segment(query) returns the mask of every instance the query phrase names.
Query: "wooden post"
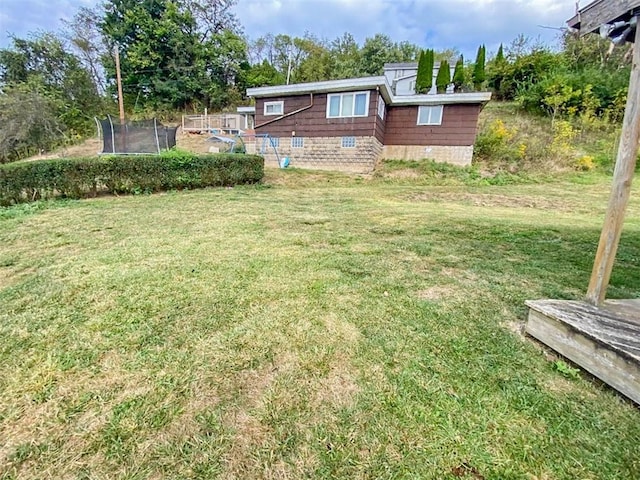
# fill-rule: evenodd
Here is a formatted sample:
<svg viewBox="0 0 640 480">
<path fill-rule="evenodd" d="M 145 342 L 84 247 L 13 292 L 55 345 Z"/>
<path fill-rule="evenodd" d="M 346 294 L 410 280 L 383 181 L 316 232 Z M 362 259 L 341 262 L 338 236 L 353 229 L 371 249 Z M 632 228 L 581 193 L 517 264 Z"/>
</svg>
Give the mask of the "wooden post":
<svg viewBox="0 0 640 480">
<path fill-rule="evenodd" d="M 121 77 L 119 49 L 116 44 L 115 51 L 115 55 L 116 75 L 117 79 L 118 99 L 119 107 L 120 123 L 122 126 L 125 122 L 125 118 L 123 102 L 123 97 Z"/>
<path fill-rule="evenodd" d="M 624 117 L 620 142 L 615 167 L 613 183 L 606 215 L 587 293 L 587 301 L 595 305 L 601 304 L 605 298 L 620 238 L 634 174 L 640 138 L 640 26 L 636 28 L 633 61 L 627 102 Z"/>
</svg>

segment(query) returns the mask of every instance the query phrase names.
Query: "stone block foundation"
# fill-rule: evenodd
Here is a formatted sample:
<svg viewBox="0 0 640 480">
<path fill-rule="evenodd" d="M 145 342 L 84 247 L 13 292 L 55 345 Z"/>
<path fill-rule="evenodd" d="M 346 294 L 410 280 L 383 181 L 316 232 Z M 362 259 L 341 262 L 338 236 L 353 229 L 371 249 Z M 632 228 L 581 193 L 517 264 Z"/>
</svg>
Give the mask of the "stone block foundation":
<svg viewBox="0 0 640 480">
<path fill-rule="evenodd" d="M 306 137 L 295 142 L 302 142 L 302 146 L 292 147 L 292 137 L 280 137 L 277 149 L 280 158 L 289 157 L 289 166 L 302 168 L 343 171 L 353 173 L 371 173 L 374 169 L 377 161 L 380 157 L 383 149 L 382 144 L 373 136 L 369 137 L 357 136 L 355 140 L 355 147 L 342 147 L 342 137 Z M 258 139 L 256 147 L 247 145 L 247 151 L 251 150 L 264 156 L 266 166 L 278 166 L 276 155 L 272 147 L 267 147 L 261 153 L 262 140 Z"/>
<path fill-rule="evenodd" d="M 437 162 L 448 163 L 458 166 L 470 166 L 472 161 L 473 151 L 473 146 L 427 146 L 405 145 L 385 145 L 382 150 L 382 158 L 386 159 L 409 160 L 420 160 L 429 159 Z"/>
</svg>

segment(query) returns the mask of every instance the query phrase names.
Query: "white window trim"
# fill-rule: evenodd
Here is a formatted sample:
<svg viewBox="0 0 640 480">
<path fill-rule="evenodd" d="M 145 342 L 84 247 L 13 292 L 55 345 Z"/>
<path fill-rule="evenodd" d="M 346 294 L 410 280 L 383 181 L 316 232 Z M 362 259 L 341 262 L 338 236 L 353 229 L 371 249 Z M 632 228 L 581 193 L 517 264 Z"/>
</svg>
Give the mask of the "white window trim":
<svg viewBox="0 0 640 480">
<path fill-rule="evenodd" d="M 272 101 L 270 102 L 264 102 L 264 116 L 272 116 L 283 115 L 284 113 L 284 101 Z M 276 113 L 268 113 L 267 110 L 267 106 L 271 106 L 274 105 L 279 105 L 280 107 L 280 112 Z"/>
<path fill-rule="evenodd" d="M 416 125 L 440 125 L 442 124 L 443 116 L 443 105 L 436 105 L 424 106 L 424 105 L 418 107 L 417 121 Z M 438 106 L 440 109 L 440 121 L 436 123 L 437 122 L 431 122 L 429 121 L 425 123 L 420 123 L 420 116 L 421 109 L 426 108 L 433 109 L 437 108 Z"/>
<path fill-rule="evenodd" d="M 356 91 L 352 92 L 347 92 L 332 94 L 327 94 L 326 118 L 332 118 L 330 119 L 339 118 L 367 117 L 369 115 L 370 95 L 370 91 Z M 366 94 L 366 99 L 365 114 L 361 115 L 357 115 L 355 114 L 342 116 L 342 96 L 347 95 L 354 95 L 353 109 L 355 113 L 355 96 L 359 94 Z M 331 98 L 336 96 L 340 97 L 340 107 L 339 109 L 340 115 L 336 116 L 330 116 L 330 102 Z"/>
<path fill-rule="evenodd" d="M 304 148 L 304 137 L 291 137 L 291 148 Z M 301 143 L 302 144 L 296 145 L 294 144 L 297 138 L 298 139 L 299 139 Z"/>
</svg>

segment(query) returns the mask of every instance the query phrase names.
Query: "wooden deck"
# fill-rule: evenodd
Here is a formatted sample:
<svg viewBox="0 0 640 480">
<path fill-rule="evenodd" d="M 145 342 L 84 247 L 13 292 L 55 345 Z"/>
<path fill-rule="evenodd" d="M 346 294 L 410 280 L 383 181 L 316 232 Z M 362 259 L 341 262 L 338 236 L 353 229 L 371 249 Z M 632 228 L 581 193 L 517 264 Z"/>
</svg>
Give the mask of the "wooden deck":
<svg viewBox="0 0 640 480">
<path fill-rule="evenodd" d="M 638 404 L 640 404 L 640 299 L 634 300 L 609 300 L 599 307 L 580 301 L 548 300 L 526 301 L 529 310 L 526 332 L 588 371 Z"/>
</svg>

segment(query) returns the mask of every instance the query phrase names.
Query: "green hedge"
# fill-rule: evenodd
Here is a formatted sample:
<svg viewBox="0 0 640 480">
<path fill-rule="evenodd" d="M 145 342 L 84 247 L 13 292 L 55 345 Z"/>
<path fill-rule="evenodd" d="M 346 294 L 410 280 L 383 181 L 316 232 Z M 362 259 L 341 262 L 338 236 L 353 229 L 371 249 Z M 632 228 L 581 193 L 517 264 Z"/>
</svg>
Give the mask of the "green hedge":
<svg viewBox="0 0 640 480">
<path fill-rule="evenodd" d="M 261 156 L 238 154 L 215 154 L 199 155 L 169 152 L 160 156 L 149 155 L 131 156 L 115 156 L 92 158 L 43 160 L 0 165 L 0 206 L 52 197 L 81 198 L 95 196 L 98 192 L 115 193 L 147 193 L 175 189 L 188 189 L 212 186 L 228 186 L 261 181 L 264 174 L 264 160 Z"/>
</svg>

